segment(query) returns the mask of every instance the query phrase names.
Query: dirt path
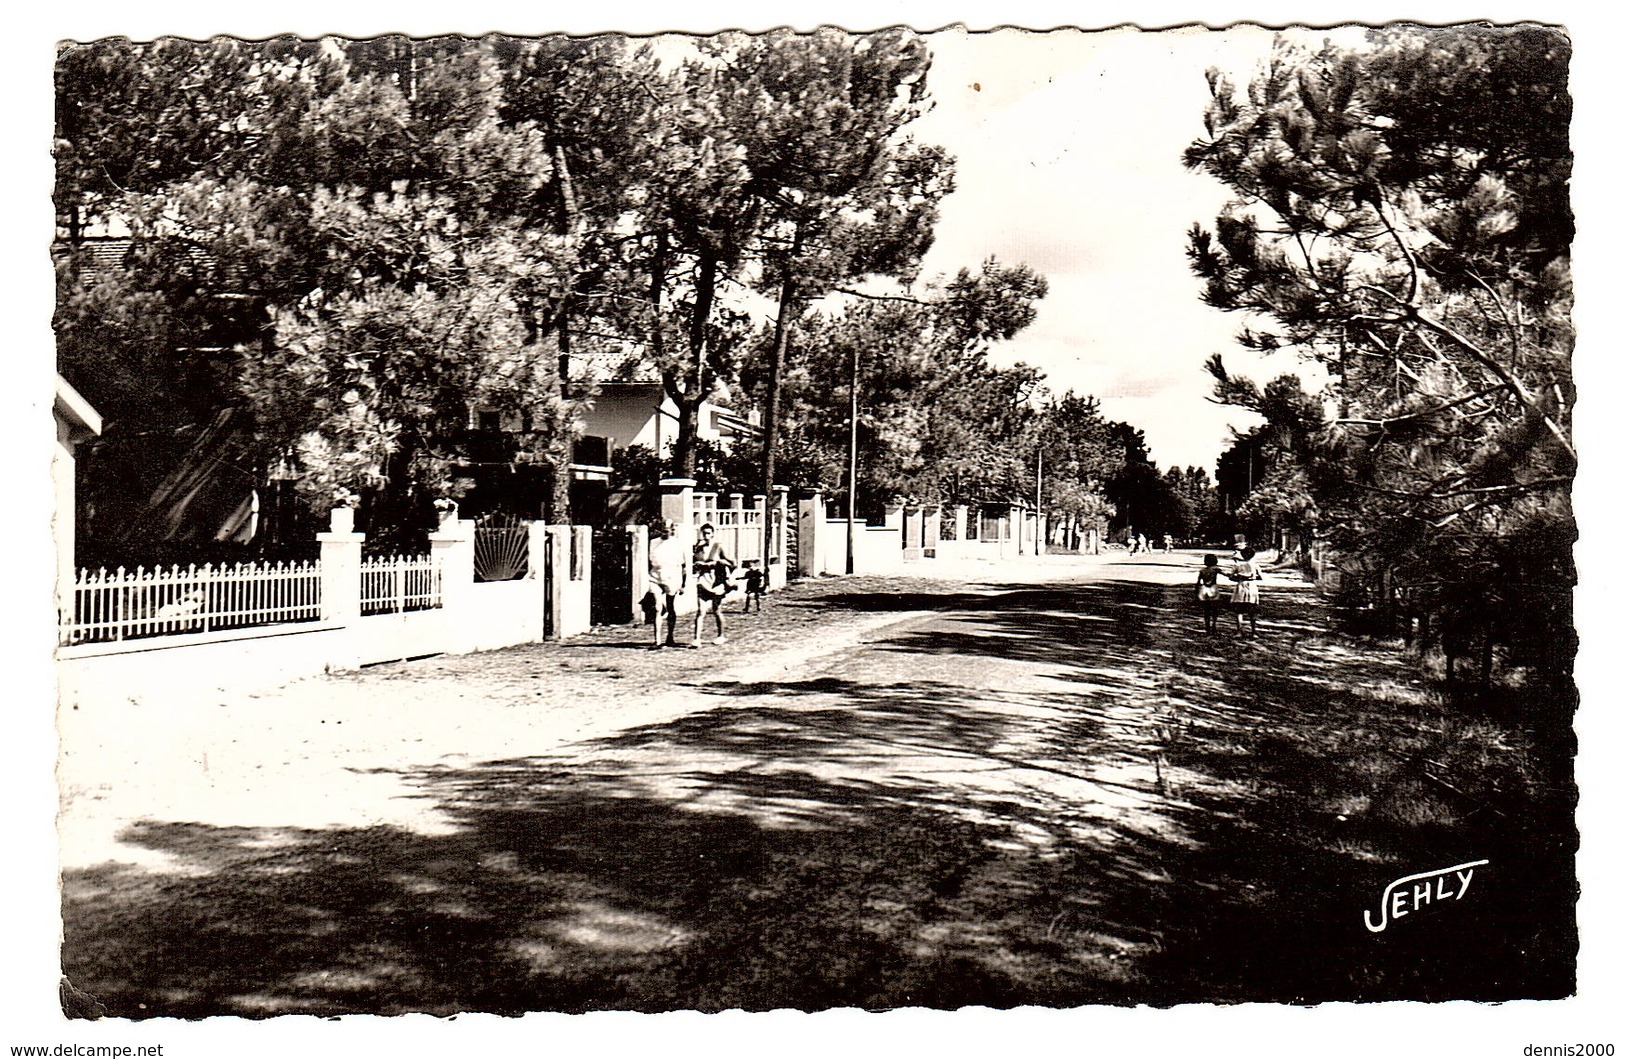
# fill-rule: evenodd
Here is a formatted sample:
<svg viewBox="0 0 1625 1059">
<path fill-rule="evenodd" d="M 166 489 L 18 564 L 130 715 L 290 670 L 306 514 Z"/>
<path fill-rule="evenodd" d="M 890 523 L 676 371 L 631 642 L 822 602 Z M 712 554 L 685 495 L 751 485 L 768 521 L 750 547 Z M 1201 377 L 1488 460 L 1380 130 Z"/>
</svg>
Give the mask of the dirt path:
<svg viewBox="0 0 1625 1059">
<path fill-rule="evenodd" d="M 392 665 L 162 720 L 139 718 L 133 728 L 64 721 L 66 963 L 73 980 L 121 1015 L 155 1015 L 869 1006 L 1549 995 L 1564 989 L 1565 910 L 1537 885 L 1559 845 L 1537 850 L 1503 810 L 1458 802 L 1412 773 L 1417 753 L 1441 756 L 1438 709 L 1402 658 L 1324 634 L 1324 611 L 1306 588 L 1280 577 L 1267 584 L 1264 635 L 1252 643 L 1206 638 L 1186 599 L 1194 555 L 1041 562 L 957 580 L 839 579 L 796 587 L 733 626 L 733 643 L 696 651 L 647 651 L 634 629 L 603 632 L 577 642 Z M 1429 916 L 1419 928 L 1374 938 L 1358 919 L 1389 879 L 1488 850 L 1497 860 L 1474 902 Z M 1465 768 L 1452 773 L 1458 794 L 1482 795 Z"/>
<path fill-rule="evenodd" d="M 475 760 L 546 751 L 570 742 L 715 706 L 702 687 L 714 681 L 767 681 L 848 649 L 876 630 L 907 617 L 890 606 L 876 612 L 842 605 L 846 597 L 896 600 L 905 592 L 934 602 L 986 564 L 963 564 L 948 578 L 865 577 L 799 584 L 776 596 L 761 614 L 728 614 L 733 642 L 690 650 L 649 651 L 646 628 L 602 628 L 577 639 L 461 656 L 440 656 L 296 682 L 272 692 L 206 700 L 187 698 L 161 708 L 132 702 L 119 713 L 73 709 L 60 717 L 61 862 L 68 870 L 112 861 L 178 867 L 171 857 L 118 837 L 135 822 L 157 819 L 226 826 L 311 827 L 390 825 L 425 830 L 447 826 L 435 807 L 401 793 L 391 775 L 404 768 L 446 767 Z M 1043 576 L 1076 575 L 1052 564 L 1028 569 Z"/>
</svg>

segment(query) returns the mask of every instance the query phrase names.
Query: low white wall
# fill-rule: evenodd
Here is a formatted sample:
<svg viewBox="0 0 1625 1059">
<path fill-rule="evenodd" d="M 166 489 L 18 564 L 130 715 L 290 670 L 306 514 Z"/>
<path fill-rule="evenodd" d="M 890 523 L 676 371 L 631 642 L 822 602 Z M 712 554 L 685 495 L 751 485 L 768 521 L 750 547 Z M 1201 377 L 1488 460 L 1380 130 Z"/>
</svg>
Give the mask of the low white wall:
<svg viewBox="0 0 1625 1059">
<path fill-rule="evenodd" d="M 940 540 L 935 549 L 936 557 L 946 559 L 997 559 L 1017 555 L 1017 545 L 1015 541 L 981 541 L 973 540 Z"/>
<path fill-rule="evenodd" d="M 545 602 L 544 582 L 541 578 L 528 577 L 509 581 L 476 583 L 468 595 L 468 606 L 456 624 L 455 632 L 458 642 L 458 650 L 464 652 L 490 650 L 541 640 L 544 636 Z"/>
<path fill-rule="evenodd" d="M 262 627 L 220 633 L 183 635 L 112 644 L 90 644 L 59 648 L 57 658 L 59 700 L 64 707 L 126 701 L 162 703 L 168 699 L 265 690 L 296 680 L 321 674 L 355 651 L 350 628 L 320 623 Z"/>
<path fill-rule="evenodd" d="M 544 639 L 547 593 L 542 575 L 505 582 L 477 583 L 472 580 L 472 533 L 445 533 L 431 539 L 446 575 L 442 588 L 443 608 L 357 617 L 355 598 L 345 599 L 347 612 L 322 621 L 58 647 L 59 701 L 66 707 L 131 701 L 160 703 L 177 698 L 255 692 L 325 672 L 435 654 L 492 650 Z M 550 537 L 554 580 L 552 627 L 555 638 L 577 635 L 591 628 L 591 530 L 587 527 L 537 527 L 532 553 L 541 552 L 543 533 Z M 328 550 L 344 547 L 359 555 L 360 534 L 326 533 Z M 334 562 L 333 566 L 357 575 L 357 564 Z"/>
<path fill-rule="evenodd" d="M 856 570 L 862 573 L 878 573 L 895 572 L 902 569 L 905 561 L 903 547 L 903 529 L 899 526 L 885 528 L 869 527 L 857 537 L 858 545 Z"/>
<path fill-rule="evenodd" d="M 441 653 L 466 653 L 543 640 L 543 582 L 537 578 L 472 586 L 459 613 L 436 609 L 360 617 L 343 624 L 327 622 L 266 626 L 218 633 L 181 635 L 58 648 L 57 656 L 59 700 L 65 707 L 130 700 L 159 704 L 168 699 L 260 691 L 326 672 Z M 586 602 L 580 602 L 568 616 L 567 633 L 585 631 Z"/>
<path fill-rule="evenodd" d="M 860 522 L 854 529 L 855 553 L 854 574 L 894 573 L 904 569 L 901 527 L 873 527 Z M 828 575 L 844 574 L 846 570 L 847 548 L 847 522 L 843 519 L 826 519 L 818 531 L 822 539 L 822 546 L 818 548 L 818 557 L 822 565 L 821 573 Z"/>
<path fill-rule="evenodd" d="M 354 620 L 347 630 L 350 642 L 348 657 L 333 662 L 332 669 L 344 669 L 441 653 L 462 653 L 464 649 L 455 643 L 456 632 L 461 623 L 452 623 L 449 612 L 437 609 L 367 616 Z"/>
</svg>

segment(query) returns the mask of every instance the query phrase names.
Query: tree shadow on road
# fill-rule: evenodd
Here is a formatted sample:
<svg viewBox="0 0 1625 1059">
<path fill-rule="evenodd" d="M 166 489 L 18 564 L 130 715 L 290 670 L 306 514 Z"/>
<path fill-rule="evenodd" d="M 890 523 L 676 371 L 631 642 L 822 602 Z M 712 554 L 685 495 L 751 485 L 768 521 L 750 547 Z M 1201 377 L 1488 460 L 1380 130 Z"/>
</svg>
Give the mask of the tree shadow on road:
<svg viewBox="0 0 1625 1059">
<path fill-rule="evenodd" d="M 1317 603 L 1305 593 L 1278 592 L 1256 643 L 1207 639 L 1179 589 L 1127 585 L 1001 586 L 900 600 L 897 610 L 937 610 L 946 620 L 896 629 L 876 646 L 883 653 L 984 660 L 991 676 L 977 687 L 940 678 L 876 680 L 840 671 L 788 682 L 703 682 L 716 706 L 558 750 L 454 768 L 378 765 L 439 811 L 444 828 L 251 829 L 149 821 L 122 838 L 173 858 L 169 871 L 108 865 L 64 878 L 65 972 L 118 1016 L 795 1008 L 1127 1003 L 1555 997 L 1574 989 L 1572 787 L 1564 763 L 1529 750 L 1520 770 L 1460 759 L 1459 746 L 1479 746 L 1396 657 L 1325 636 Z M 1361 920 L 1393 878 L 1487 857 L 1471 893 L 1370 932 Z M 1036 662 L 1045 687 L 1000 687 L 997 666 Z"/>
</svg>

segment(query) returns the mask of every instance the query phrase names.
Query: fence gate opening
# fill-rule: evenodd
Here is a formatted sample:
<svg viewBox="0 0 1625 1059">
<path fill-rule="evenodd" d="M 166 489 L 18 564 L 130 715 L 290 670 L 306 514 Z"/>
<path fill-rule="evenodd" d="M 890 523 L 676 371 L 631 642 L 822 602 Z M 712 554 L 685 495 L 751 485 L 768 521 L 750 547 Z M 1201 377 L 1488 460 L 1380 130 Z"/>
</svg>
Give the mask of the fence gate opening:
<svg viewBox="0 0 1625 1059">
<path fill-rule="evenodd" d="M 592 534 L 591 568 L 592 574 L 590 611 L 592 625 L 627 624 L 634 620 L 632 593 L 632 532 L 623 527 L 595 527 Z"/>
</svg>

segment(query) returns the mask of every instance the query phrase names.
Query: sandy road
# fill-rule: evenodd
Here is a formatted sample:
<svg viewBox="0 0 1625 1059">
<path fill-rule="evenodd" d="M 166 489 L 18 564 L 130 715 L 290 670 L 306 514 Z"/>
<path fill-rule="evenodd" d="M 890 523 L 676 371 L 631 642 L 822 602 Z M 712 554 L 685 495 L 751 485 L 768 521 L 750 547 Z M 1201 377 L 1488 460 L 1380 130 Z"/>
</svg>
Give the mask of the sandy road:
<svg viewBox="0 0 1625 1059">
<path fill-rule="evenodd" d="M 905 680 L 901 655 L 885 668 L 862 662 L 867 645 L 920 618 L 924 612 L 852 610 L 814 602 L 855 593 L 940 592 L 948 585 L 972 594 L 1013 575 L 1036 584 L 1094 576 L 1104 564 L 1100 559 L 1057 559 L 1008 564 L 962 563 L 936 578 L 834 578 L 773 597 L 766 615 L 732 616 L 732 643 L 692 651 L 644 651 L 636 629 L 599 630 L 578 640 L 377 666 L 355 673 L 303 680 L 262 694 L 67 710 L 59 718 L 60 859 L 64 870 L 114 861 L 184 871 L 170 856 L 119 839 L 137 821 L 173 821 L 215 826 L 303 828 L 391 825 L 431 834 L 451 826 L 437 808 L 402 785 L 401 773 L 423 768 L 450 768 L 486 759 L 551 752 L 570 743 L 719 706 L 707 685 L 764 684 L 805 679 L 810 674 L 867 673 L 866 679 Z M 954 679 L 975 687 L 979 674 L 998 671 L 978 661 Z"/>
<path fill-rule="evenodd" d="M 759 616 L 731 616 L 731 643 L 694 650 L 650 650 L 640 629 L 601 630 L 579 640 L 381 666 L 230 701 L 130 707 L 115 721 L 82 709 L 62 719 L 65 969 L 77 985 L 122 1014 L 404 1013 L 1005 1005 L 1345 995 L 1401 980 L 1366 944 L 1350 900 L 1403 867 L 1408 833 L 1383 807 L 1395 741 L 1425 739 L 1425 716 L 1394 708 L 1421 695 L 1408 664 L 1396 654 L 1355 650 L 1324 632 L 1323 607 L 1306 586 L 1271 577 L 1258 642 L 1205 635 L 1188 593 L 1199 555 L 1116 556 L 962 568 L 953 577 L 828 579 L 792 587 Z M 1496 966 L 1500 951 L 1454 955 L 1462 970 Z"/>
</svg>

